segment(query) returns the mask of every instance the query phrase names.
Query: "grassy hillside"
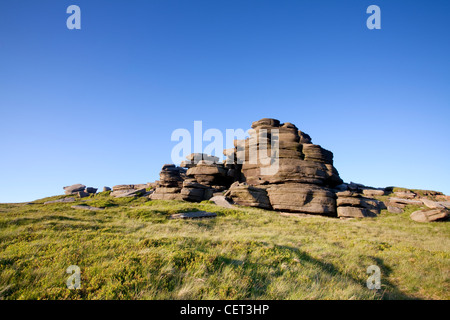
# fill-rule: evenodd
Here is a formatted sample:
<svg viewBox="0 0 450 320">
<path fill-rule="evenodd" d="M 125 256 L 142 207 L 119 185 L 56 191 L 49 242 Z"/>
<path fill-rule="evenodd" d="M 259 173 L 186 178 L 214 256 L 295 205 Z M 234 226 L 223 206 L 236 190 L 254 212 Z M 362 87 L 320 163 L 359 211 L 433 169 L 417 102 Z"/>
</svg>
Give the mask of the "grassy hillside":
<svg viewBox="0 0 450 320">
<path fill-rule="evenodd" d="M 43 199 L 30 204 L 0 204 L 0 299 L 437 299 L 450 299 L 449 281 L 450 265 L 450 223 L 421 224 L 410 220 L 409 214 L 418 208 L 408 207 L 404 214 L 396 215 L 383 211 L 379 218 L 360 220 L 342 220 L 317 216 L 282 216 L 275 212 L 248 208 L 224 209 L 207 202 L 196 204 L 173 201 L 149 201 L 145 198 L 131 199 L 110 199 L 107 192 L 74 203 L 42 204 L 46 201 L 61 198 L 65 196 Z M 183 221 L 166 219 L 171 213 L 202 210 L 218 213 L 215 219 Z M 377 265 L 382 269 L 381 290 L 368 290 L 366 268 L 371 265 Z M 81 267 L 81 290 L 66 289 L 67 268 L 70 264 Z M 103 211 L 72 210 L 71 205 L 82 203 L 107 208 Z"/>
</svg>

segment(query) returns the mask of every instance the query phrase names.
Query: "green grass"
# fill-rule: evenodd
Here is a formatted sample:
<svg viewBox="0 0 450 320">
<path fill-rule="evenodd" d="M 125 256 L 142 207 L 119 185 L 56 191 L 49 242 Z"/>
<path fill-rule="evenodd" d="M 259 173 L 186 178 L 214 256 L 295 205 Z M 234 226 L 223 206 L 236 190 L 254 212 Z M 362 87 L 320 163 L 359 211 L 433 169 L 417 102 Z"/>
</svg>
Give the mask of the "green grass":
<svg viewBox="0 0 450 320">
<path fill-rule="evenodd" d="M 419 207 L 408 207 L 402 215 L 390 214 L 385 211 L 376 219 L 342 220 L 318 216 L 282 216 L 275 212 L 249 208 L 223 209 L 208 201 L 198 204 L 175 201 L 150 201 L 145 198 L 124 198 L 114 199 L 106 192 L 70 203 L 42 204 L 47 201 L 65 197 L 61 196 L 39 200 L 31 204 L 0 204 L 0 299 L 449 299 L 450 245 L 450 223 L 418 223 L 409 219 L 409 214 Z M 218 218 L 203 220 L 169 220 L 171 213 L 201 210 L 218 213 Z M 382 270 L 381 290 L 368 290 L 366 268 L 371 265 L 378 265 Z M 69 265 L 78 265 L 81 269 L 81 290 L 66 289 L 66 281 L 69 276 L 65 271 Z M 96 207 L 107 207 L 103 212 L 71 209 L 73 204 L 85 204 Z"/>
</svg>

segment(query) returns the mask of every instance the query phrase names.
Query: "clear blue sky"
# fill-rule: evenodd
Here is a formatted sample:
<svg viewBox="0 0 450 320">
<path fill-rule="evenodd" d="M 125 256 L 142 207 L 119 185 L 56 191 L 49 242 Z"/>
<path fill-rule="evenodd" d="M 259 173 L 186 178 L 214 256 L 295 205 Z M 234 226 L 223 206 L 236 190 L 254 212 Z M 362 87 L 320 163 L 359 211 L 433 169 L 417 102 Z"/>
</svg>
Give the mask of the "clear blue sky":
<svg viewBox="0 0 450 320">
<path fill-rule="evenodd" d="M 172 131 L 178 128 L 193 129 L 193 120 L 202 120 L 204 129 L 250 128 L 251 122 L 267 116 L 293 123 L 312 136 L 314 142 L 334 152 L 335 164 L 343 179 L 378 187 L 397 186 L 438 190 L 450 195 L 450 58 L 450 1 L 350 0 L 337 1 L 263 0 L 176 0 L 119 1 L 53 0 L 40 1 L 4 0 L 0 3 L 0 202 L 21 202 L 63 193 L 62 186 L 79 183 L 95 187 L 155 181 L 162 165 L 171 161 L 171 150 L 176 143 L 170 141 Z M 382 30 L 368 30 L 366 8 L 373 3 L 381 7 Z M 82 13 L 81 30 L 68 30 L 66 8 L 72 4 L 80 6 Z"/>
</svg>

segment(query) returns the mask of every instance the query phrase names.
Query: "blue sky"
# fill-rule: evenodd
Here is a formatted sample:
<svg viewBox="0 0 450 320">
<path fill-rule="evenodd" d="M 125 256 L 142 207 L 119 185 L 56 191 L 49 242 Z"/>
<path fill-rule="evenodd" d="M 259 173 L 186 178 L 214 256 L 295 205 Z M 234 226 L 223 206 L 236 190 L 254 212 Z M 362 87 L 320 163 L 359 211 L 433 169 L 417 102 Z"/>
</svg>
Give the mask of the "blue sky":
<svg viewBox="0 0 450 320">
<path fill-rule="evenodd" d="M 171 162 L 170 153 L 176 143 L 169 139 L 176 128 L 192 130 L 194 120 L 202 120 L 204 129 L 250 128 L 251 122 L 266 116 L 293 123 L 312 136 L 314 142 L 334 152 L 335 165 L 343 179 L 377 187 L 398 186 L 438 190 L 450 195 L 450 125 L 450 53 L 449 1 L 349 0 L 338 1 L 262 0 L 182 0 L 114 1 L 54 0 L 38 1 L 6 0 L 0 2 L 0 202 L 21 202 L 63 193 L 62 187 L 76 183 L 97 187 L 149 182 L 157 179 L 162 165 Z M 81 7 L 81 30 L 68 30 L 66 9 L 71 3 Z M 368 30 L 366 9 L 372 3 L 381 7 L 381 30 Z"/>
</svg>

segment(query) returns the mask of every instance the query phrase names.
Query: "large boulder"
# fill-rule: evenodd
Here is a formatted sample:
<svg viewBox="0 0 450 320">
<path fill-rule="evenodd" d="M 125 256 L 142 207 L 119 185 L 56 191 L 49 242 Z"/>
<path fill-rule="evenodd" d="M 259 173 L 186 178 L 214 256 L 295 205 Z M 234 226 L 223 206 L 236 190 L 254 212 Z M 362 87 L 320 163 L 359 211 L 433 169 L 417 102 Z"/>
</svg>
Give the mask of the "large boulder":
<svg viewBox="0 0 450 320">
<path fill-rule="evenodd" d="M 85 192 L 90 193 L 88 194 L 93 194 L 97 193 L 97 190 L 99 189 L 91 187 L 87 187 L 85 190 Z"/>
<path fill-rule="evenodd" d="M 284 183 L 286 184 L 271 185 L 267 187 L 267 192 L 273 209 L 292 212 L 315 214 L 320 214 L 330 216 L 336 216 L 336 205 L 335 194 L 329 188 L 321 187 L 312 184 L 294 183 Z"/>
<path fill-rule="evenodd" d="M 430 209 L 426 209 L 413 212 L 410 216 L 411 219 L 418 222 L 430 222 L 445 221 L 449 219 L 449 211 L 448 209 L 438 208 L 433 209 L 429 208 Z"/>
<path fill-rule="evenodd" d="M 227 198 L 231 199 L 235 203 L 239 205 L 246 206 L 257 207 L 265 209 L 271 209 L 270 202 L 266 190 L 247 185 L 246 183 L 237 183 L 236 181 L 224 195 Z"/>
<path fill-rule="evenodd" d="M 220 195 L 216 195 L 209 199 L 209 200 L 213 202 L 218 206 L 220 206 L 226 208 L 233 208 L 233 205 L 229 202 L 228 202 L 224 196 Z"/>
</svg>

